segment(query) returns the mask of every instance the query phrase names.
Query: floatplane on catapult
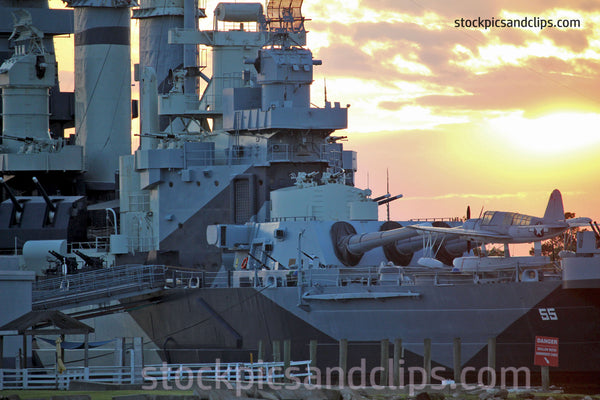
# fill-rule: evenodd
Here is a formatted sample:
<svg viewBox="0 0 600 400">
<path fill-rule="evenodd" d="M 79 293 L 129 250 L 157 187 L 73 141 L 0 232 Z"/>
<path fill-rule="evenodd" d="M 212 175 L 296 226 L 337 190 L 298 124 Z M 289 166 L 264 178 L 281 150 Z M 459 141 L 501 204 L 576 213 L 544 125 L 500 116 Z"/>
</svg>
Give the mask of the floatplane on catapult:
<svg viewBox="0 0 600 400">
<path fill-rule="evenodd" d="M 470 219 L 470 207 L 467 208 L 467 219 L 461 226 L 449 227 L 418 225 L 408 226 L 423 235 L 428 243 L 424 246 L 430 254 L 436 250 L 431 248 L 447 238 L 460 238 L 466 240 L 468 244 L 467 252 L 471 249 L 472 244 L 483 245 L 490 243 L 497 243 L 504 244 L 504 257 L 458 257 L 453 260 L 454 267 L 461 271 L 483 268 L 505 268 L 510 265 L 542 265 L 547 263 L 547 259 L 541 256 L 541 249 L 539 245 L 542 241 L 561 235 L 566 231 L 573 228 L 590 226 L 592 220 L 586 217 L 566 219 L 561 192 L 556 188 L 551 194 L 543 217 L 537 217 L 513 212 L 495 211 L 486 211 L 481 218 Z M 534 257 L 511 257 L 508 244 L 536 243 Z M 436 268 L 443 268 L 443 263 L 436 259 L 429 257 L 423 257 L 418 261 L 421 265 Z"/>
</svg>

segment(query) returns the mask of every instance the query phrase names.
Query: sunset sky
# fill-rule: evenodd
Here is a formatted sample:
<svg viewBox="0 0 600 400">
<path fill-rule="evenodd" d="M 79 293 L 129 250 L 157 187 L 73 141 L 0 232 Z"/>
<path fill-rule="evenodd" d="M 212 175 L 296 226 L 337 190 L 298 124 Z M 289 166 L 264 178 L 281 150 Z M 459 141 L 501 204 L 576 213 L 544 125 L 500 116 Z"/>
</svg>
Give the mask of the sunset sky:
<svg viewBox="0 0 600 400">
<path fill-rule="evenodd" d="M 308 18 L 309 47 L 324 64 L 315 68 L 313 103 L 323 105 L 323 77 L 327 78 L 328 99 L 350 105 L 348 130 L 336 133 L 349 136 L 346 148 L 358 151 L 357 187 L 370 187 L 376 196 L 386 192 L 386 168 L 390 175 L 390 193 L 404 193 L 404 198 L 391 204 L 392 219 L 464 216 L 467 204 L 478 215 L 480 209 L 507 210 L 542 216 L 551 190 L 557 188 L 562 191 L 565 209 L 600 221 L 600 8 L 595 0 L 515 0 L 482 1 L 408 0 L 305 0 L 302 13 Z M 454 22 L 457 18 L 515 19 L 532 18 L 581 20 L 581 28 L 456 28 Z M 72 63 L 63 62 L 61 80 L 67 88 L 72 78 Z M 67 56 L 72 50 L 67 39 L 59 39 L 58 57 Z M 211 17 L 201 22 L 201 28 L 209 29 L 213 22 Z M 209 1 L 206 7 L 209 15 L 218 2 Z M 133 58 L 137 58 L 137 41 L 133 38 Z"/>
</svg>

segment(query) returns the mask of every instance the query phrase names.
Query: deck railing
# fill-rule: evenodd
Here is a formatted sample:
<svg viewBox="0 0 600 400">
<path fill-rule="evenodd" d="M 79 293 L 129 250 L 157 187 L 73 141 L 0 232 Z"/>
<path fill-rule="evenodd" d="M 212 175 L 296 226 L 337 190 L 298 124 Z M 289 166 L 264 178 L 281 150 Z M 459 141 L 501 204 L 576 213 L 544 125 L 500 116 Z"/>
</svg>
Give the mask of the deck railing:
<svg viewBox="0 0 600 400">
<path fill-rule="evenodd" d="M 168 381 L 198 379 L 200 376 L 202 380 L 213 381 L 226 381 L 263 382 L 263 383 L 280 381 L 287 378 L 304 378 L 311 375 L 310 366 L 311 361 L 291 361 L 286 375 L 285 366 L 284 362 L 231 363 L 191 364 L 165 364 L 147 365 L 143 371 L 143 376 L 145 380 Z"/>
<path fill-rule="evenodd" d="M 42 280 L 35 283 L 33 289 L 33 309 L 44 309 L 100 300 L 106 298 L 117 298 L 127 295 L 145 293 L 149 291 L 178 288 L 183 289 L 249 287 L 286 287 L 297 286 L 299 281 L 305 286 L 400 286 L 431 285 L 442 286 L 481 283 L 496 283 L 521 281 L 523 272 L 532 267 L 516 265 L 506 268 L 468 272 L 453 272 L 449 270 L 439 270 L 422 267 L 399 267 L 307 268 L 300 271 L 296 269 L 246 270 L 211 272 L 196 270 L 184 270 L 171 267 L 152 265 L 127 265 Z M 535 279 L 560 279 L 560 270 L 555 266 L 550 265 L 539 269 Z M 250 261 L 249 266 L 253 266 L 255 261 Z"/>
<path fill-rule="evenodd" d="M 147 384 L 158 381 L 165 382 L 179 382 L 183 381 L 187 384 L 198 379 L 205 381 L 250 382 L 275 382 L 290 378 L 301 379 L 311 376 L 310 361 L 291 361 L 288 366 L 281 362 L 233 363 L 189 364 L 168 364 L 148 365 L 143 368 L 131 366 L 117 367 L 110 366 L 72 367 L 61 373 L 54 368 L 0 369 L 0 390 L 19 389 L 54 389 L 65 390 L 69 388 L 69 383 L 75 380 L 100 383 L 121 384 Z M 290 367 L 286 375 L 285 367 Z"/>
<path fill-rule="evenodd" d="M 33 305 L 35 309 L 56 307 L 73 302 L 79 303 L 83 301 L 113 296 L 125 293 L 137 292 L 148 289 L 164 287 L 166 280 L 166 267 L 153 265 L 124 265 L 53 278 L 48 278 L 35 282 L 33 288 Z"/>
</svg>

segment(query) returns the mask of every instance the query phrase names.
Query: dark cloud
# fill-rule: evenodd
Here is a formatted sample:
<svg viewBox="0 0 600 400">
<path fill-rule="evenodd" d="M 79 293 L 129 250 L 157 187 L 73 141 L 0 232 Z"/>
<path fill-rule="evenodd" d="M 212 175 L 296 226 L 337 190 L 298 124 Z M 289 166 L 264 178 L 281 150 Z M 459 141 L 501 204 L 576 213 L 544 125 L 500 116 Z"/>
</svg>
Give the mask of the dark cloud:
<svg viewBox="0 0 600 400">
<path fill-rule="evenodd" d="M 528 30 L 524 29 L 516 29 L 494 29 L 491 33 L 503 43 L 517 46 L 521 46 L 525 45 L 528 40 L 536 40 L 536 35 L 532 32 Z"/>
<path fill-rule="evenodd" d="M 401 109 L 405 106 L 408 106 L 416 104 L 415 103 L 411 101 L 383 101 L 378 104 L 378 108 L 379 108 L 390 111 L 397 111 Z"/>
<path fill-rule="evenodd" d="M 342 43 L 338 43 L 331 46 L 323 48 L 315 55 L 324 60 L 324 66 L 319 68 L 319 72 L 323 72 L 334 71 L 334 75 L 342 76 L 359 77 L 364 78 L 373 75 L 374 69 L 378 66 L 373 61 L 370 56 L 362 51 L 357 47 Z"/>
<path fill-rule="evenodd" d="M 497 17 L 502 10 L 523 13 L 530 13 L 533 18 L 555 8 L 561 9 L 565 8 L 583 11 L 598 11 L 598 3 L 594 0 L 571 0 L 567 3 L 563 0 L 530 0 L 526 1 L 516 0 L 456 1 L 434 0 L 361 0 L 360 7 L 378 10 L 386 10 L 419 15 L 426 12 L 434 12 L 440 15 L 454 18 L 467 17 Z"/>
<path fill-rule="evenodd" d="M 507 44 L 521 47 L 549 38 L 559 47 L 575 53 L 583 53 L 590 45 L 588 38 L 592 33 L 591 26 L 584 29 L 545 29 L 539 35 L 529 30 L 517 28 L 495 29 L 487 32 L 477 29 L 458 29 L 450 25 L 442 30 L 428 29 L 413 22 L 364 22 L 349 24 L 317 20 L 311 22 L 311 29 L 329 33 L 331 46 L 320 48 L 317 55 L 325 61 L 319 72 L 329 76 L 354 77 L 377 82 L 381 85 L 390 86 L 399 81 L 420 83 L 425 87 L 447 87 L 454 92 L 471 93 L 463 96 L 430 95 L 414 100 L 416 104 L 447 109 L 464 110 L 471 109 L 486 110 L 524 109 L 542 106 L 550 102 L 566 104 L 600 103 L 600 96 L 595 90 L 600 62 L 587 59 L 564 61 L 555 54 L 539 55 L 526 58 L 521 66 L 500 63 L 485 70 L 469 70 L 463 65 L 472 55 L 484 62 L 479 49 L 490 44 Z M 379 10 L 385 9 L 422 16 L 430 11 L 443 17 L 464 16 L 498 15 L 503 10 L 538 16 L 555 7 L 565 7 L 557 0 L 537 0 L 526 2 L 507 0 L 487 2 L 445 2 L 429 0 L 362 0 L 362 6 Z M 392 61 L 396 56 L 424 66 L 432 73 L 428 74 L 412 73 L 394 65 Z M 391 99 L 380 103 L 380 107 L 390 110 L 401 109 L 406 103 Z M 588 9 L 590 2 L 578 0 L 569 5 L 569 9 Z M 371 42 L 384 43 L 383 47 L 371 49 L 370 54 L 361 49 Z M 457 54 L 452 50 L 458 45 L 467 49 L 471 54 Z"/>
<path fill-rule="evenodd" d="M 397 54 L 410 61 L 421 64 L 431 70 L 433 75 L 437 75 L 441 73 L 456 73 L 457 68 L 447 63 L 453 56 L 452 49 L 457 42 L 473 52 L 477 52 L 477 46 L 484 43 L 484 35 L 479 31 L 468 33 L 458 30 L 443 31 L 435 30 L 427 30 L 414 23 L 384 23 L 357 23 L 350 25 L 336 23 L 321 26 L 329 31 L 331 45 L 317 50 L 316 55 L 324 60 L 323 72 L 335 75 L 349 77 L 356 77 L 388 81 L 401 79 L 409 81 L 419 81 L 423 79 L 422 75 L 408 73 L 393 67 L 390 62 Z M 386 44 L 385 48 L 374 50 L 372 55 L 366 53 L 361 50 L 363 46 L 372 41 Z"/>
<path fill-rule="evenodd" d="M 592 29 L 545 29 L 543 32 L 543 36 L 550 38 L 557 46 L 564 47 L 574 52 L 580 53 L 589 46 L 589 42 L 588 38 L 592 33 Z"/>
<path fill-rule="evenodd" d="M 336 22 L 322 21 L 312 21 L 309 26 L 310 30 L 318 32 L 328 32 L 331 37 L 330 41 L 335 42 L 343 39 L 350 40 L 357 45 L 363 45 L 371 41 L 398 41 L 417 44 L 421 47 L 441 47 L 453 43 L 461 43 L 468 48 L 475 49 L 477 45 L 485 43 L 485 34 L 479 30 L 446 29 L 442 30 L 429 30 L 416 23 L 408 22 L 359 22 L 351 24 L 344 24 Z"/>
<path fill-rule="evenodd" d="M 464 96 L 447 96 L 437 95 L 418 98 L 415 102 L 421 105 L 437 107 L 445 109 L 485 110 L 492 109 L 526 109 L 530 107 L 542 107 L 558 98 L 561 102 L 577 104 L 591 100 L 598 102 L 599 98 L 596 89 L 596 81 L 590 78 L 541 72 L 542 66 L 551 70 L 560 70 L 569 68 L 564 61 L 554 58 L 547 58 L 536 62 L 525 67 L 507 66 L 482 75 L 474 75 L 452 82 L 454 86 L 459 87 L 472 94 Z"/>
<path fill-rule="evenodd" d="M 315 54 L 316 57 L 323 60 L 323 65 L 318 68 L 315 73 L 315 79 L 322 75 L 349 78 L 357 78 L 370 81 L 377 81 L 381 86 L 397 87 L 396 82 L 400 81 L 425 83 L 434 78 L 429 78 L 425 75 L 398 69 L 392 62 L 393 56 L 404 53 L 400 53 L 387 49 L 374 51 L 374 55 L 370 55 L 360 50 L 358 47 L 347 44 L 340 43 L 319 49 Z M 420 60 L 412 60 L 408 59 L 408 61 L 420 63 Z M 383 54 L 389 54 L 384 57 Z"/>
<path fill-rule="evenodd" d="M 434 12 L 443 16 L 462 17 L 480 16 L 493 15 L 497 12 L 497 8 L 493 1 L 474 1 L 470 2 L 460 1 L 418 0 L 361 0 L 360 7 L 381 10 L 386 10 L 420 15 L 426 12 Z"/>
<path fill-rule="evenodd" d="M 593 76 L 597 76 L 598 72 L 600 69 L 600 60 L 581 59 L 576 61 L 576 67 L 574 73 L 579 73 L 589 77 Z"/>
</svg>

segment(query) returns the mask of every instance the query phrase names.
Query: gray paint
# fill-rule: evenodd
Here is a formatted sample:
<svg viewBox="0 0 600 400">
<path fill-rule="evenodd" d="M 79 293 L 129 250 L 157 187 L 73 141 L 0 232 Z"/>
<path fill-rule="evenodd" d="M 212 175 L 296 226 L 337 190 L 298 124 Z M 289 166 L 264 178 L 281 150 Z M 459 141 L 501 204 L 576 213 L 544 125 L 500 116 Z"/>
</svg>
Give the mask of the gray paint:
<svg viewBox="0 0 600 400">
<path fill-rule="evenodd" d="M 118 169 L 118 157 L 131 154 L 131 67 L 129 42 L 123 32 L 130 32 L 129 8 L 87 7 L 75 7 L 75 37 L 79 37 L 78 44 L 75 48 L 75 93 L 76 107 L 75 112 L 76 143 L 85 148 L 86 172 L 84 178 L 88 187 L 93 190 L 108 190 L 115 189 L 115 173 Z M 116 35 L 111 34 L 105 41 L 98 35 L 108 28 L 115 28 Z"/>
<path fill-rule="evenodd" d="M 0 326 L 12 321 L 31 310 L 32 300 L 32 284 L 35 279 L 35 273 L 32 271 L 12 271 L 0 270 L 0 302 L 1 306 L 0 319 Z M 3 365 L 5 369 L 14 367 L 15 357 L 22 346 L 22 338 L 15 336 L 7 336 L 4 340 Z M 28 342 L 27 346 L 28 352 L 28 357 L 31 357 L 31 338 L 28 338 Z M 0 259 L 0 263 L 4 262 Z"/>
<path fill-rule="evenodd" d="M 75 46 L 81 46 L 99 44 L 130 45 L 130 33 L 128 27 L 114 26 L 107 26 L 105 27 L 97 27 L 78 32 L 75 35 Z"/>
</svg>

